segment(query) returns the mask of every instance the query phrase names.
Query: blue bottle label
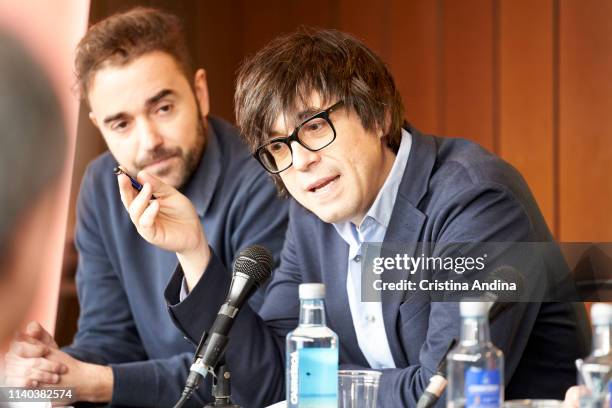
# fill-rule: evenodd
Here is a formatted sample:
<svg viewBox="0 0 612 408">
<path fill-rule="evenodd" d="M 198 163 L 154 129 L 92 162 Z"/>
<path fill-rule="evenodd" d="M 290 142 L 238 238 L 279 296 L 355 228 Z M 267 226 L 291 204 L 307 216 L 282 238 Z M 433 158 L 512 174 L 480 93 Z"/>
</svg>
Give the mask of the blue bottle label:
<svg viewBox="0 0 612 408">
<path fill-rule="evenodd" d="M 607 385 L 607 398 L 608 400 L 609 408 L 612 408 L 612 380 L 610 380 Z"/>
<path fill-rule="evenodd" d="M 496 408 L 501 407 L 502 402 L 500 399 L 500 374 L 498 369 L 489 370 L 473 367 L 466 369 L 465 378 L 465 386 L 466 408 L 478 407 L 479 408 Z"/>
<path fill-rule="evenodd" d="M 338 378 L 338 350 L 333 348 L 303 348 L 293 352 L 289 356 L 289 389 L 288 402 L 290 407 L 311 408 L 337 408 Z"/>
</svg>

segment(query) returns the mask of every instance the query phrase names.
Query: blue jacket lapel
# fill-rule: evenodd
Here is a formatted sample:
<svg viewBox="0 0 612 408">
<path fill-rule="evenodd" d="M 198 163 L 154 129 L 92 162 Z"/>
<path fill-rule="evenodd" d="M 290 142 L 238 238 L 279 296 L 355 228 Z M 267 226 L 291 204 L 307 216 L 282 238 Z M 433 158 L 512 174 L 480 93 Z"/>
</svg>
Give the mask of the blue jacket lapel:
<svg viewBox="0 0 612 408">
<path fill-rule="evenodd" d="M 405 172 L 403 176 L 384 241 L 381 256 L 385 256 L 385 246 L 407 248 L 401 252 L 411 256 L 415 254 L 417 244 L 421 239 L 421 231 L 427 216 L 417 208 L 420 202 L 427 192 L 430 178 L 436 160 L 436 149 L 433 138 L 421 135 L 417 130 L 409 128 L 412 138 L 412 146 Z M 405 294 L 401 291 L 388 291 L 382 291 L 382 304 L 385 327 L 389 344 L 396 366 L 401 367 L 408 365 L 407 357 L 403 350 L 399 337 L 398 312 Z M 382 278 L 383 282 L 389 278 L 389 274 L 383 273 Z M 413 307 L 418 307 L 421 303 L 415 303 Z"/>
<path fill-rule="evenodd" d="M 328 257 L 325 262 L 328 273 L 323 273 L 323 280 L 326 286 L 326 304 L 328 319 L 328 324 L 336 333 L 339 337 L 340 341 L 340 363 L 350 362 L 366 368 L 369 364 L 358 346 L 353 348 L 345 345 L 358 344 L 348 300 L 346 285 L 348 252 L 349 248 L 347 243 L 340 237 L 332 225 L 325 225 L 327 237 L 323 240 L 327 247 L 325 253 L 334 255 L 331 259 Z"/>
</svg>

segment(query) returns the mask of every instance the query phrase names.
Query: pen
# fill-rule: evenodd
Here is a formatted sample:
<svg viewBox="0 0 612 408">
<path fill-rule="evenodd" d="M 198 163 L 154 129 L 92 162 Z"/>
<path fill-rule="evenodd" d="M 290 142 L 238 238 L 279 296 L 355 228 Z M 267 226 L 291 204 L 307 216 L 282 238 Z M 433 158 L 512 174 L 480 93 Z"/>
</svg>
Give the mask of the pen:
<svg viewBox="0 0 612 408">
<path fill-rule="evenodd" d="M 142 190 L 143 186 L 134 178 L 119 166 L 117 166 L 113 168 L 113 173 L 117 176 L 118 176 L 122 174 L 126 175 L 130 180 L 131 183 L 134 188 L 135 189 L 139 192 Z M 152 195 L 152 199 L 155 199 L 157 197 L 153 196 Z"/>
</svg>

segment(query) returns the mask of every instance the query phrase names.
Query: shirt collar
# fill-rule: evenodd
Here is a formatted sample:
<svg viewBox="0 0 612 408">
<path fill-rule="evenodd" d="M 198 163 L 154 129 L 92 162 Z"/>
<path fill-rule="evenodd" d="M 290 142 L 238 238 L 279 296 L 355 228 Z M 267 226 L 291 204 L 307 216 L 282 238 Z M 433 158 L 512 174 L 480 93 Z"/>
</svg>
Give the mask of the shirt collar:
<svg viewBox="0 0 612 408">
<path fill-rule="evenodd" d="M 181 190 L 193 203 L 199 216 L 203 216 L 211 202 L 221 173 L 221 150 L 214 127 L 210 121 L 207 121 L 206 146 L 197 168 L 187 183 Z"/>
<path fill-rule="evenodd" d="M 412 135 L 406 130 L 402 128 L 400 146 L 392 167 L 385 181 L 374 202 L 366 214 L 359 230 L 349 221 L 333 224 L 340 236 L 350 245 L 363 239 L 360 232 L 370 228 L 373 224 L 377 224 L 385 229 L 388 228 L 389 223 L 398 192 L 401 181 L 404 175 L 412 143 Z"/>
<path fill-rule="evenodd" d="M 410 133 L 402 128 L 400 146 L 397 155 L 390 172 L 386 180 L 378 194 L 374 202 L 366 214 L 364 222 L 369 218 L 371 218 L 381 225 L 387 228 L 389 223 L 398 192 L 406 167 L 411 148 L 412 141 L 412 137 Z"/>
</svg>

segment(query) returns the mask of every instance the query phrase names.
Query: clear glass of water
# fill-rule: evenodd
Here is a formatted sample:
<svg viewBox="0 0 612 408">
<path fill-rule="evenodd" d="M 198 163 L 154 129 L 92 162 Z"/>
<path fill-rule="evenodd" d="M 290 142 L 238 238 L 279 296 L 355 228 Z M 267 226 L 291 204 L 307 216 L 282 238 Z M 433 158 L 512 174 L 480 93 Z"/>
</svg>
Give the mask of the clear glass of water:
<svg viewBox="0 0 612 408">
<path fill-rule="evenodd" d="M 339 390 L 338 395 L 338 408 L 376 408 L 379 384 L 381 372 L 372 370 L 338 370 L 338 377 Z"/>
</svg>

